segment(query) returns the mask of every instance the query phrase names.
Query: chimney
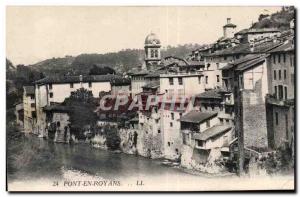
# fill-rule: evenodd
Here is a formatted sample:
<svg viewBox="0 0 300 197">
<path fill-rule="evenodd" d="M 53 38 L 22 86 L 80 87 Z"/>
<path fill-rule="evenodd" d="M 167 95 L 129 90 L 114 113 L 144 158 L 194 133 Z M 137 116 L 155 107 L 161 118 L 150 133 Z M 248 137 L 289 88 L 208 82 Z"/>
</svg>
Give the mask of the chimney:
<svg viewBox="0 0 300 197">
<path fill-rule="evenodd" d="M 231 18 L 227 18 L 227 24 L 230 24 L 231 22 Z"/>
</svg>

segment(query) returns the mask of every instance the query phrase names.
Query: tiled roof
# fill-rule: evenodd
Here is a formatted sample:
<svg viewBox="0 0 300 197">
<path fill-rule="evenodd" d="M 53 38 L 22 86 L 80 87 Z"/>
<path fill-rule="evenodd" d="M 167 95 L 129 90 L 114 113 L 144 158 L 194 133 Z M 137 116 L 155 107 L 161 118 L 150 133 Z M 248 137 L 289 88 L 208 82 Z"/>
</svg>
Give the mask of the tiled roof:
<svg viewBox="0 0 300 197">
<path fill-rule="evenodd" d="M 35 93 L 35 87 L 33 86 L 24 86 L 24 90 L 26 93 L 26 95 L 34 95 Z"/>
<path fill-rule="evenodd" d="M 232 69 L 234 67 L 235 67 L 240 64 L 245 63 L 252 60 L 257 59 L 263 56 L 260 54 L 248 54 L 250 55 L 246 55 L 246 56 L 241 58 L 229 63 L 225 66 L 219 69 L 221 70 L 225 70 Z"/>
<path fill-rule="evenodd" d="M 186 66 L 201 66 L 205 65 L 204 62 L 205 61 L 187 61 L 188 65 L 183 65 Z M 184 66 L 182 65 L 180 64 L 180 66 Z"/>
<path fill-rule="evenodd" d="M 261 56 L 261 57 L 245 62 L 238 65 L 236 65 L 238 66 L 234 69 L 238 71 L 243 71 L 248 69 L 252 67 L 265 61 L 266 57 L 267 56 Z"/>
<path fill-rule="evenodd" d="M 65 112 L 69 112 L 71 109 L 71 107 L 58 104 L 54 105 L 45 106 L 44 109 L 43 107 L 44 111 L 46 111 Z"/>
<path fill-rule="evenodd" d="M 82 82 L 110 82 L 113 84 L 119 84 L 123 83 L 128 84 L 128 79 L 125 79 L 121 77 L 122 76 L 107 74 L 109 75 L 83 75 L 82 78 Z M 78 76 L 53 76 L 51 77 L 47 77 L 42 79 L 35 82 L 37 84 L 62 83 L 77 83 L 81 81 L 80 78 L 82 77 Z"/>
<path fill-rule="evenodd" d="M 142 71 L 138 71 L 130 74 L 133 76 L 137 76 L 150 74 L 149 73 L 149 71 L 145 70 L 140 70 Z"/>
<path fill-rule="evenodd" d="M 217 113 L 215 112 L 204 112 L 196 111 L 192 111 L 188 113 L 180 118 L 180 121 L 194 123 L 201 123 L 209 119 L 217 116 Z"/>
<path fill-rule="evenodd" d="M 247 34 L 262 33 L 276 32 L 280 32 L 281 31 L 275 28 L 262 28 L 260 29 L 244 29 L 236 33 L 237 34 Z"/>
<path fill-rule="evenodd" d="M 289 42 L 285 43 L 282 45 L 278 47 L 271 51 L 269 52 L 271 53 L 282 52 L 293 51 L 294 49 L 294 43 L 293 45 L 292 41 L 287 41 Z"/>
<path fill-rule="evenodd" d="M 234 27 L 235 28 L 237 26 L 231 23 L 229 23 L 223 26 L 224 27 Z"/>
<path fill-rule="evenodd" d="M 160 85 L 159 81 L 154 81 L 152 82 L 151 82 L 143 86 L 143 88 L 148 88 L 155 89 L 159 87 Z"/>
<path fill-rule="evenodd" d="M 220 93 L 220 90 L 216 89 L 211 89 L 213 90 L 208 90 L 202 93 L 196 95 L 197 98 L 211 98 L 222 99 L 222 97 Z"/>
<path fill-rule="evenodd" d="M 226 55 L 243 54 L 260 53 L 264 53 L 269 51 L 281 45 L 283 43 L 274 43 L 271 39 L 270 41 L 262 43 L 257 43 L 252 47 L 251 48 L 250 43 L 240 44 L 233 47 L 232 47 L 217 51 L 211 54 L 207 55 L 208 56 L 219 56 Z M 253 50 L 250 49 L 253 48 Z"/>
<path fill-rule="evenodd" d="M 212 127 L 207 129 L 204 131 L 200 133 L 195 133 L 193 136 L 194 139 L 203 140 L 204 140 L 204 141 L 209 139 L 215 136 L 226 132 L 230 130 L 232 127 L 228 125 L 216 125 Z"/>
</svg>

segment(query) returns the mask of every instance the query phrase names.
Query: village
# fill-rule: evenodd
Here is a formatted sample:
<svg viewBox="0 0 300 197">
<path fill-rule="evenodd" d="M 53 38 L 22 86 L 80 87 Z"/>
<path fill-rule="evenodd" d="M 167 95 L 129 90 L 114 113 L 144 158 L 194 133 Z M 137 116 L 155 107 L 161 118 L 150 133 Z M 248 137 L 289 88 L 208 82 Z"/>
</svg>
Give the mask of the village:
<svg viewBox="0 0 300 197">
<path fill-rule="evenodd" d="M 158 35 L 153 32 L 146 36 L 144 43 L 144 65 L 121 75 L 112 72 L 102 75 L 67 75 L 46 77 L 37 81 L 31 86 L 24 86 L 23 102 L 15 106 L 17 121 L 24 133 L 58 143 L 79 144 L 83 142 L 102 149 L 117 150 L 127 154 L 139 155 L 151 159 L 163 159 L 165 165 L 174 166 L 210 173 L 230 172 L 240 174 L 258 169 L 265 170 L 265 161 L 281 152 L 290 157 L 292 163 L 294 156 L 295 100 L 295 57 L 294 18 L 290 23 L 290 29 L 283 31 L 275 28 L 245 29 L 238 31 L 233 18 L 226 18 L 224 22 L 223 33 L 217 41 L 192 51 L 187 58 L 171 56 L 162 58 L 161 53 L 162 44 Z M 128 110 L 129 106 L 117 100 L 118 96 L 135 103 L 140 97 L 142 106 Z M 102 101 L 107 106 L 115 106 L 117 102 L 121 108 L 105 110 L 100 107 Z M 148 103 L 149 98 L 153 98 L 157 101 Z"/>
</svg>

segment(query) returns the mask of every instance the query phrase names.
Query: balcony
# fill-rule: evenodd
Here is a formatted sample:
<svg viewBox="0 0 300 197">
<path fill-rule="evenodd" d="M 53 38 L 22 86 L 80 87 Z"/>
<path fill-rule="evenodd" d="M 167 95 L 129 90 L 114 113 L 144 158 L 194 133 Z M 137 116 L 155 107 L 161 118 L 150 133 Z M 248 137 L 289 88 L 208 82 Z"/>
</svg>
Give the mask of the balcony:
<svg viewBox="0 0 300 197">
<path fill-rule="evenodd" d="M 280 106 L 289 106 L 294 105 L 294 99 L 278 99 L 276 98 L 272 95 L 268 94 L 266 97 L 266 102 L 269 104 Z"/>
</svg>

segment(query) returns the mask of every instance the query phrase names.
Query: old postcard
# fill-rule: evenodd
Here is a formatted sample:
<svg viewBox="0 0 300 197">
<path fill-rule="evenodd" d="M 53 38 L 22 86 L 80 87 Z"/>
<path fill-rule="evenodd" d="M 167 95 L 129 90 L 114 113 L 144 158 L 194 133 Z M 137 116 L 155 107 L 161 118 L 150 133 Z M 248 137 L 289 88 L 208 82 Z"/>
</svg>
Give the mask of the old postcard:
<svg viewBox="0 0 300 197">
<path fill-rule="evenodd" d="M 143 6 L 6 6 L 6 115 L 7 191 L 75 191 L 112 192 L 129 191 L 133 192 L 162 191 L 176 192 L 197 191 L 220 191 L 295 190 L 295 61 L 295 16 L 296 8 L 292 6 L 259 7 Z"/>
</svg>

